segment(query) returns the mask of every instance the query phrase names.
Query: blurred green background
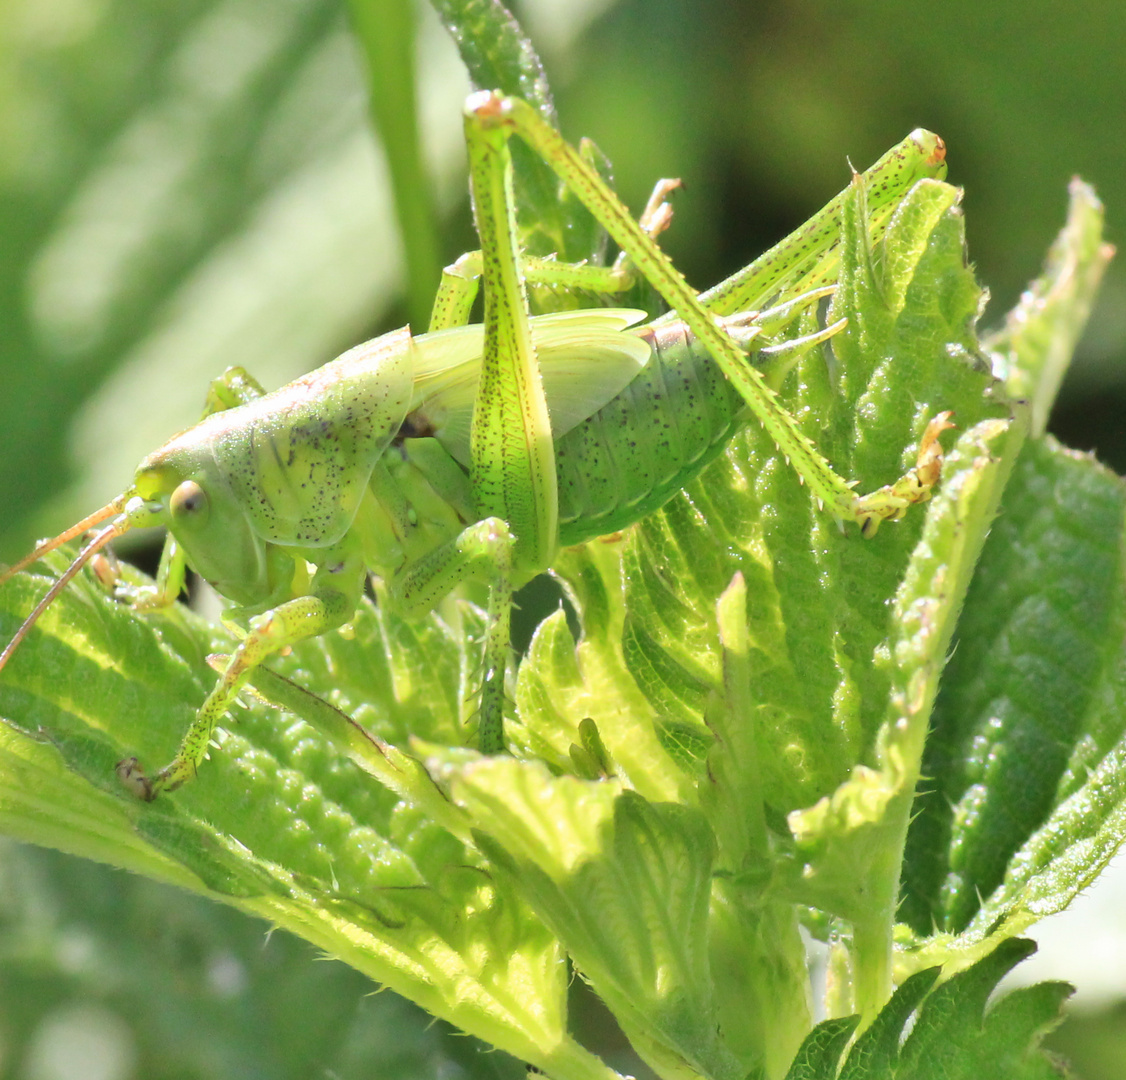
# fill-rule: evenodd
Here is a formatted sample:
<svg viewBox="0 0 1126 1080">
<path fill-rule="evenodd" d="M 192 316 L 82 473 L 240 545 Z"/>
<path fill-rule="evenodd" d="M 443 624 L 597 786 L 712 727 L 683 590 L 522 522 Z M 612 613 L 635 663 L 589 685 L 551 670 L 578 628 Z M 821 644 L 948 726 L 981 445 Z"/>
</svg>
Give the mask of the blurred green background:
<svg viewBox="0 0 1126 1080">
<path fill-rule="evenodd" d="M 115 496 L 142 455 L 197 417 L 208 378 L 239 362 L 272 387 L 426 308 L 430 295 L 408 297 L 402 270 L 405 244 L 435 242 L 445 262 L 473 244 L 463 177 L 459 106 L 467 87 L 455 53 L 431 14 L 422 9 L 415 43 L 420 120 L 436 215 L 432 237 L 399 235 L 390 199 L 387 160 L 370 132 L 363 81 L 340 1 L 317 0 L 2 0 L 0 27 L 0 560 Z M 918 125 L 946 138 L 951 180 L 964 187 L 970 255 L 993 297 L 983 323 L 996 325 L 1036 269 L 1064 214 L 1067 180 L 1075 173 L 1094 184 L 1108 207 L 1108 239 L 1118 240 L 1126 213 L 1126 5 L 1096 0 L 1078 9 L 1051 3 L 768 2 L 718 0 L 529 0 L 517 10 L 545 59 L 566 136 L 591 135 L 613 162 L 620 192 L 638 209 L 658 175 L 685 179 L 665 244 L 694 284 L 704 288 L 749 261 L 845 186 L 849 159 L 861 169 Z M 149 945 L 157 900 L 106 911 L 64 898 L 123 888 L 118 876 L 64 859 L 3 850 L 3 867 L 35 865 L 30 905 L 55 905 L 28 961 L 28 927 L 6 900 L 0 918 L 0 1077 L 53 1078 L 35 1040 L 65 1009 L 100 1008 L 117 1016 L 128 1053 L 115 1076 L 289 1076 L 231 1029 L 234 1059 L 189 1054 L 152 1011 L 129 1006 L 150 981 L 187 980 L 175 955 Z M 1126 267 L 1113 265 L 1052 425 L 1062 438 L 1126 470 Z M 519 1075 L 494 1055 L 451 1054 L 385 994 L 363 1024 L 426 1043 L 402 1075 Z M 1126 1075 L 1126 1014 L 1121 1010 L 1075 1021 L 1060 1037 L 1088 1080 Z M 352 1075 L 340 1056 L 359 1037 L 312 1026 L 292 1076 Z M 140 946 L 149 960 L 114 962 L 93 978 L 75 978 L 65 946 L 75 935 L 115 955 Z M 260 926 L 230 930 L 233 912 L 219 918 L 243 973 L 236 996 L 248 994 L 262 947 Z M 334 1011 L 368 1009 L 361 980 L 334 964 Z M 392 1059 L 391 1050 L 365 1046 L 363 1063 Z M 175 918 L 186 898 L 166 901 Z"/>
</svg>

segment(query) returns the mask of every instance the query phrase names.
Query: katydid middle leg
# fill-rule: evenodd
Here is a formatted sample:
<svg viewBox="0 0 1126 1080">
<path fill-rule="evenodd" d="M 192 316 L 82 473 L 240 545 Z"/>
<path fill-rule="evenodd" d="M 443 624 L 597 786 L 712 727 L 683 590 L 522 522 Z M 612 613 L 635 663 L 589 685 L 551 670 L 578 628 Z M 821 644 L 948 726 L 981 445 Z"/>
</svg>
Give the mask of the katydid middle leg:
<svg viewBox="0 0 1126 1080">
<path fill-rule="evenodd" d="M 637 272 L 626 252 L 622 251 L 610 267 L 584 263 L 567 263 L 524 255 L 520 259 L 520 270 L 525 283 L 613 296 L 628 289 L 636 282 Z M 467 252 L 443 270 L 442 278 L 433 306 L 428 331 L 433 332 L 467 324 L 478 292 L 483 266 L 482 250 Z M 673 215 L 669 195 L 680 187 L 680 180 L 662 179 L 657 182 L 638 223 L 640 230 L 653 239 L 667 228 Z"/>
</svg>

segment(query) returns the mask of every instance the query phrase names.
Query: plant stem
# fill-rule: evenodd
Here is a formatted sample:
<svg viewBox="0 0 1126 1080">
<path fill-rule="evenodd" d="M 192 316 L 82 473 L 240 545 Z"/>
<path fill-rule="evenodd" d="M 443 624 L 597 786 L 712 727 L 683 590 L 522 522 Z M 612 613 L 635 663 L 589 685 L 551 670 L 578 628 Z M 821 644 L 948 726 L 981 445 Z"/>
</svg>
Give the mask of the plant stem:
<svg viewBox="0 0 1126 1080">
<path fill-rule="evenodd" d="M 441 266 L 431 183 L 423 159 L 417 116 L 415 56 L 415 15 L 412 5 L 384 0 L 350 0 L 351 19 L 366 61 L 371 115 L 382 140 L 390 173 L 394 207 L 402 235 L 408 286 L 408 307 L 411 324 L 424 328 L 429 315 L 431 294 Z"/>
<path fill-rule="evenodd" d="M 893 920 L 883 904 L 881 909 L 873 913 L 873 918 L 858 922 L 854 925 L 852 946 L 853 974 L 852 985 L 855 1010 L 862 1014 L 861 1027 L 867 1027 L 892 994 L 892 936 Z"/>
</svg>

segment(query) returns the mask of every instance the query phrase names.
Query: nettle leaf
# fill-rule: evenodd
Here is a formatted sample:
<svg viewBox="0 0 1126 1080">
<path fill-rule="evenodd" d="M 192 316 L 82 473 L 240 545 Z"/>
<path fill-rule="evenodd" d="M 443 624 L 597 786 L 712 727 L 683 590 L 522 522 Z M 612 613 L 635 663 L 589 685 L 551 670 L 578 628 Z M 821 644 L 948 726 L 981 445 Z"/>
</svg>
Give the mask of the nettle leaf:
<svg viewBox="0 0 1126 1080">
<path fill-rule="evenodd" d="M 449 627 L 435 616 L 406 628 L 367 605 L 355 617 L 354 636 L 308 642 L 276 666 L 292 681 L 264 672 L 258 688 L 272 697 L 286 701 L 288 716 L 253 697 L 229 720 L 204 771 L 174 797 L 144 806 L 114 778 L 114 761 L 141 750 L 150 761 L 170 754 L 214 675 L 204 657 L 232 644 L 210 626 L 179 607 L 169 616 L 142 616 L 109 596 L 94 579 L 79 578 L 38 625 L 27 647 L 6 669 L 0 697 L 7 723 L 0 743 L 0 824 L 6 833 L 101 859 L 206 894 L 291 930 L 437 1014 L 524 1059 L 553 1066 L 564 1076 L 591 1058 L 565 1036 L 565 970 L 557 941 L 516 895 L 496 882 L 468 835 L 470 831 L 416 760 L 371 736 L 370 730 L 406 740 L 394 721 L 406 717 L 433 736 L 451 737 L 442 725 L 457 724 L 442 702 L 458 701 L 461 674 Z M 0 633 L 10 636 L 40 577 L 23 575 L 0 592 Z M 364 716 L 367 732 L 307 689 L 353 665 L 349 678 L 329 678 L 335 703 Z M 473 608 L 459 612 L 470 640 L 480 621 Z M 434 665 L 430 682 L 419 679 L 422 666 L 440 654 L 454 662 Z M 361 763 L 359 768 L 327 740 L 334 739 Z M 576 1075 L 610 1075 L 600 1064 Z"/>
<path fill-rule="evenodd" d="M 1028 878 L 1027 855 L 1012 863 L 1019 850 L 1045 825 L 1049 829 L 1036 843 L 1043 863 L 1045 838 L 1061 856 L 1082 831 L 1073 802 L 1065 811 L 1065 800 L 1085 799 L 1090 817 L 1092 793 L 1101 789 L 1104 814 L 1122 799 L 1106 790 L 1107 778 L 1092 775 L 1108 757 L 1118 760 L 1124 723 L 1121 644 L 1126 627 L 1124 609 L 1123 523 L 1126 512 L 1126 484 L 1084 455 L 1073 454 L 1047 439 L 1029 445 L 1018 463 L 969 596 L 935 714 L 935 729 L 924 759 L 924 773 L 934 778 L 923 791 L 909 849 L 909 889 L 905 912 L 914 924 L 961 931 L 1010 871 Z M 1110 854 L 1092 851 L 1092 874 Z M 1006 910 L 990 903 L 990 922 Z M 1009 883 L 1009 904 L 1019 902 Z"/>
<path fill-rule="evenodd" d="M 4 967 L 0 998 L 9 1061 L 43 1060 L 36 1048 L 69 1017 L 85 1016 L 107 1045 L 133 1051 L 135 1076 L 268 1076 L 283 1080 L 297 1080 L 320 1068 L 344 1080 L 371 1077 L 374 1068 L 382 1080 L 410 1080 L 452 1069 L 482 1079 L 518 1075 L 507 1055 L 483 1054 L 481 1046 L 395 994 L 372 995 L 370 979 L 289 934 L 265 935 L 262 922 L 183 890 L 164 888 L 144 877 L 6 839 L 0 842 L 0 950 Z"/>
<path fill-rule="evenodd" d="M 992 353 L 996 367 L 1013 399 L 1028 399 L 1031 412 L 1031 430 L 1034 437 L 1043 435 L 1052 406 L 1075 349 L 1081 337 L 1102 277 L 1114 253 L 1114 248 L 1103 240 L 1103 207 L 1092 188 L 1076 177 L 1069 184 L 1070 203 L 1067 221 L 1048 252 L 1042 274 L 1028 287 L 1000 330 L 987 335 L 983 345 Z"/>
<path fill-rule="evenodd" d="M 826 1077 L 835 1077 L 840 1056 L 856 1028 L 860 1018 L 854 1016 L 829 1019 L 817 1025 L 804 1041 L 787 1075 L 785 1080 L 819 1080 Z"/>
<path fill-rule="evenodd" d="M 1123 704 L 1124 571 L 1123 556 L 1126 486 L 1088 456 L 1074 453 L 1045 438 L 1028 442 L 1017 462 L 970 590 L 936 706 L 906 855 L 902 917 L 914 929 L 916 954 L 904 954 L 904 970 L 987 947 L 990 935 L 1016 934 L 1039 918 L 1061 909 L 1098 874 L 1125 837 L 1120 775 L 1126 719 Z M 1037 394 L 1036 374 L 1058 382 L 1057 357 L 1070 351 L 1080 329 L 1073 314 L 1085 309 L 1109 252 L 1099 243 L 1102 209 L 1088 188 L 1073 184 L 1071 214 L 1044 271 L 992 344 L 1001 351 L 1008 382 Z"/>
<path fill-rule="evenodd" d="M 905 980 L 868 1028 L 856 1041 L 840 1069 L 839 1080 L 859 1080 L 871 1076 L 893 1075 L 906 1024 L 939 977 L 940 969 L 932 968 L 917 973 Z"/>
<path fill-rule="evenodd" d="M 745 1070 L 718 1040 L 707 947 L 714 842 L 704 817 L 692 808 L 672 803 L 652 803 L 614 783 L 551 777 L 543 767 L 495 759 L 462 769 L 452 779 L 451 792 L 475 820 L 478 844 L 564 943 L 577 968 L 610 1007 L 640 1055 L 663 1076 L 743 1077 Z"/>
<path fill-rule="evenodd" d="M 763 824 L 789 812 L 797 846 L 782 879 L 790 897 L 854 919 L 880 909 L 889 931 L 898 885 L 899 855 L 934 690 L 957 613 L 1004 477 L 1019 444 L 1019 429 L 1009 435 L 1008 409 L 985 398 L 994 386 L 972 336 L 981 294 L 966 266 L 956 190 L 937 182 L 922 182 L 904 200 L 875 251 L 867 243 L 863 193 L 858 187 L 845 205 L 845 235 L 835 313 L 848 315 L 850 328 L 833 341 L 834 366 L 820 355 L 804 360 L 783 399 L 838 461 L 852 461 L 867 488 L 902 470 L 906 446 L 943 402 L 956 407 L 967 428 L 949 459 L 944 486 L 927 512 L 886 528 L 869 544 L 840 532 L 812 504 L 762 432 L 752 423 L 725 456 L 659 513 L 641 522 L 623 546 L 623 657 L 654 713 L 651 723 L 671 759 L 700 786 L 727 785 L 711 806 L 716 834 L 733 846 L 720 848 L 719 865 L 737 877 L 747 870 L 749 852 L 732 837 L 730 809 L 758 818 L 758 863 L 762 867 Z M 714 704 L 729 694 L 717 601 L 737 573 L 745 583 L 741 620 L 746 638 L 747 706 Z M 736 747 L 741 761 L 752 748 L 760 783 L 748 790 L 748 776 L 723 761 Z M 938 384 L 932 401 L 919 400 L 912 390 Z"/>
<path fill-rule="evenodd" d="M 876 743 L 874 767 L 858 764 L 847 781 L 810 808 L 790 813 L 789 823 L 795 839 L 798 862 L 790 889 L 806 902 L 856 922 L 871 916 L 876 889 L 891 889 L 881 900 L 893 911 L 898 891 L 899 859 L 929 717 L 960 604 L 1020 434 L 1001 423 L 986 421 L 960 438 L 948 461 L 948 479 L 929 512 L 923 535 L 905 571 L 904 580 L 892 605 L 889 641 L 878 665 L 891 676 L 887 706 L 888 719 Z"/>
<path fill-rule="evenodd" d="M 871 663 L 889 634 L 887 599 L 894 594 L 924 523 L 923 513 L 885 529 L 870 543 L 858 543 L 818 510 L 761 429 L 751 423 L 725 456 L 661 511 L 638 525 L 624 550 L 625 610 L 623 649 L 630 672 L 657 708 L 665 731 L 695 730 L 705 750 L 709 740 L 705 714 L 710 696 L 721 683 L 715 602 L 738 571 L 745 581 L 754 695 L 765 801 L 781 813 L 809 805 L 844 781 L 852 765 L 871 757 L 888 702 L 888 674 Z M 978 368 L 972 334 L 980 293 L 964 263 L 961 219 L 954 189 L 935 181 L 918 184 L 896 213 L 883 243 L 870 258 L 863 230 L 863 201 L 858 191 L 845 214 L 852 238 L 841 247 L 842 275 L 833 314 L 849 316 L 850 324 L 832 343 L 832 358 L 819 352 L 804 359 L 783 390 L 783 400 L 838 468 L 868 490 L 900 474 L 928 420 L 944 407 L 954 407 L 966 429 L 987 415 L 1006 416 L 1008 412 L 982 401 L 991 379 Z M 890 314 L 884 293 L 894 273 L 894 291 L 906 296 L 900 312 Z M 921 284 L 912 292 L 909 282 L 917 272 Z"/>
<path fill-rule="evenodd" d="M 841 243 L 776 282 L 782 300 L 826 277 L 840 282 L 828 311 L 805 313 L 793 334 L 845 317 L 847 328 L 791 368 L 765 371 L 808 437 L 867 492 L 910 469 L 930 420 L 952 408 L 960 430 L 945 437 L 947 463 L 935 498 L 867 541 L 829 519 L 755 422 L 668 506 L 618 535 L 560 555 L 555 567 L 582 626 L 578 640 L 562 610 L 540 624 L 514 682 L 509 757 L 484 759 L 469 748 L 484 616 L 461 594 L 413 622 L 365 600 L 346 632 L 303 643 L 259 673 L 198 779 L 152 805 L 141 805 L 114 780 L 114 762 L 136 752 L 151 766 L 166 761 L 215 678 L 207 656 L 234 648 L 231 635 L 182 609 L 142 615 L 82 574 L 46 613 L 0 680 L 0 827 L 18 837 L 92 856 L 205 894 L 288 928 L 466 1030 L 562 1079 L 616 1076 L 567 1033 L 567 958 L 601 995 L 642 1056 L 664 1079 L 728 1079 L 832 1076 L 855 1030 L 865 1028 L 845 1060 L 849 1076 L 923 1076 L 944 1052 L 953 1078 L 986 1064 L 1019 1077 L 1044 1075 L 1030 1045 L 1055 1014 L 1062 989 L 1020 991 L 983 1016 L 984 1000 L 1024 947 L 998 941 L 1066 902 L 1110 856 L 1122 835 L 1121 488 L 1092 463 L 1044 442 L 1029 443 L 1021 394 L 1042 402 L 1079 329 L 1104 257 L 1092 202 L 1076 188 L 1074 213 L 1041 284 L 985 356 L 975 334 L 983 296 L 966 263 L 958 190 L 926 179 L 876 221 L 859 178 L 840 201 Z M 501 5 L 473 0 L 444 5 L 477 78 L 539 83 L 539 60 Z M 855 994 L 829 1003 L 838 1016 L 809 1034 L 808 981 L 798 923 L 801 906 L 846 926 Z M 0 589 L 0 639 L 8 639 L 48 586 L 39 568 Z M 886 1007 L 903 846 L 915 812 L 903 911 L 918 935 L 901 954 L 902 987 Z M 985 957 L 932 992 L 933 973 L 910 974 L 941 953 L 953 970 Z M 310 50 L 329 27 L 311 15 L 292 49 Z M 567 206 L 544 219 L 548 245 L 569 229 Z M 525 208 L 558 199 L 553 190 L 525 193 Z M 582 225 L 568 235 L 596 242 Z"/>
<path fill-rule="evenodd" d="M 909 977 L 841 1061 L 857 1017 L 823 1021 L 808 1035 L 786 1076 L 786 1080 L 973 1080 L 986 1076 L 1009 1080 L 1048 1080 L 1065 1074 L 1039 1047 L 1039 1040 L 1061 1021 L 1060 1008 L 1073 989 L 1064 983 L 1043 983 L 1011 992 L 985 1008 L 999 981 L 1009 970 L 1036 949 L 1033 942 L 1012 939 L 1003 943 L 989 956 L 931 989 L 940 971 L 932 968 Z M 910 1019 L 914 1019 L 908 1035 L 903 1035 Z"/>
<path fill-rule="evenodd" d="M 846 199 L 835 314 L 848 314 L 850 328 L 834 342 L 832 366 L 822 354 L 804 360 L 782 393 L 789 408 L 806 419 L 811 436 L 838 448 L 837 459 L 863 462 L 868 487 L 897 474 L 909 461 L 911 438 L 943 404 L 956 404 L 968 427 L 949 456 L 943 488 L 926 512 L 886 529 L 870 544 L 840 533 L 812 504 L 766 436 L 753 423 L 699 480 L 617 542 L 570 554 L 558 566 L 589 629 L 576 650 L 562 613 L 542 625 L 521 668 L 517 696 L 527 744 L 566 771 L 583 721 L 594 719 L 609 757 L 608 774 L 641 791 L 699 799 L 717 841 L 712 960 L 725 1033 L 751 1063 L 769 1046 L 799 1038 L 806 1013 L 794 899 L 856 920 L 876 918 L 885 952 L 896 901 L 900 857 L 929 713 L 959 606 L 1024 428 L 1008 424 L 1009 407 L 987 399 L 995 388 L 973 337 L 981 294 L 965 264 L 957 192 L 942 183 L 924 181 L 903 201 L 874 252 L 869 244 L 862 188 Z M 938 383 L 933 402 L 915 399 L 911 388 Z M 881 417 L 899 436 L 885 437 Z"/>
<path fill-rule="evenodd" d="M 1045 984 L 1012 992 L 986 1012 L 985 1005 L 1001 977 L 1020 961 L 1036 950 L 1034 943 L 1013 939 L 1002 944 L 983 960 L 939 986 L 924 1002 L 914 1027 L 901 1050 L 897 1071 L 905 1076 L 971 1078 L 989 1075 L 1017 1079 L 1060 1075 L 1036 1048 L 1037 1039 L 1060 1022 L 1060 1008 L 1073 989 L 1064 983 Z"/>
</svg>

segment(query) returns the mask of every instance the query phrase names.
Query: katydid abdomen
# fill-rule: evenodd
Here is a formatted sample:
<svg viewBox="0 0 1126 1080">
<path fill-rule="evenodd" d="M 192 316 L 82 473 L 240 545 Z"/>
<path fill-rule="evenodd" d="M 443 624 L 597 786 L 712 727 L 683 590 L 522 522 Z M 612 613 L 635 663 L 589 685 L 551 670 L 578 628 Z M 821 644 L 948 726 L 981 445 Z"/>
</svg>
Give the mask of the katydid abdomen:
<svg viewBox="0 0 1126 1080">
<path fill-rule="evenodd" d="M 681 322 L 673 322 L 639 332 L 652 348 L 652 357 L 631 382 L 607 404 L 555 442 L 559 500 L 559 545 L 568 547 L 626 527 L 659 508 L 719 454 L 742 422 L 746 404 L 712 359 Z"/>
<path fill-rule="evenodd" d="M 679 320 L 664 321 L 630 330 L 624 328 L 641 313 L 605 309 L 532 319 L 552 428 L 558 495 L 558 532 L 553 547 L 571 546 L 625 528 L 661 506 L 718 455 L 747 416 L 746 402 L 695 337 Z M 475 517 L 468 465 L 468 411 L 476 388 L 459 378 L 460 362 L 451 363 L 440 375 L 429 376 L 431 352 L 471 352 L 480 338 L 479 326 L 414 339 L 419 392 L 393 449 L 371 476 L 371 493 L 380 507 L 369 524 L 360 524 L 369 565 L 386 575 L 434 550 L 439 538 L 450 539 Z M 762 344 L 758 320 L 745 316 L 727 321 L 735 336 L 752 347 Z M 782 318 L 787 323 L 821 296 L 816 292 Z M 435 496 L 440 492 L 450 506 L 436 509 Z M 461 483 L 450 471 L 455 464 L 461 471 Z M 801 341 L 817 341 L 825 331 Z"/>
</svg>

